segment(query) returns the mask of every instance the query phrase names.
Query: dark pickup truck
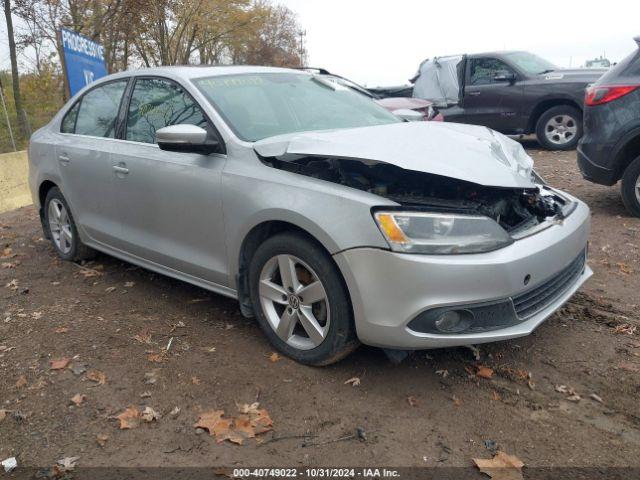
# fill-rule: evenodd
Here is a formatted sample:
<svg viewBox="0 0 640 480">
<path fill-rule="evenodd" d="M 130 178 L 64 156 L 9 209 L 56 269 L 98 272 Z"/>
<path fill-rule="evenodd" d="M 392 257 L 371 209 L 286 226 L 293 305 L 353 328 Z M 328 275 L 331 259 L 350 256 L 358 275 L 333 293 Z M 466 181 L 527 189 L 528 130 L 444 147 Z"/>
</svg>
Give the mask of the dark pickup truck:
<svg viewBox="0 0 640 480">
<path fill-rule="evenodd" d="M 414 78 L 413 96 L 433 101 L 446 121 L 482 125 L 489 127 L 505 134 L 515 135 L 535 133 L 540 143 L 549 150 L 566 150 L 575 148 L 582 134 L 582 114 L 586 87 L 605 73 L 606 69 L 560 69 L 544 59 L 528 52 L 516 51 L 499 52 L 434 58 L 422 63 L 418 73 Z M 384 88 L 373 90 L 379 95 L 390 94 L 400 90 L 406 96 L 407 91 L 396 87 L 385 92 Z"/>
</svg>

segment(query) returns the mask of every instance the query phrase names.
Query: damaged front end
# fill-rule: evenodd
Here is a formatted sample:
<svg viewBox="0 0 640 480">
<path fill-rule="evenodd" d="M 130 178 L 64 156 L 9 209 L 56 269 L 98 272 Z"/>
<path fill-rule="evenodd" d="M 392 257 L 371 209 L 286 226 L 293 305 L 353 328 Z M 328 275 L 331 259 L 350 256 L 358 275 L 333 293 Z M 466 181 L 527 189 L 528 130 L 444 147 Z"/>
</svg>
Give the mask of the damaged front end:
<svg viewBox="0 0 640 480">
<path fill-rule="evenodd" d="M 398 210 L 405 212 L 428 212 L 432 214 L 453 214 L 467 216 L 487 217 L 495 221 L 511 239 L 522 238 L 549 226 L 554 222 L 562 220 L 571 210 L 573 202 L 551 188 L 541 185 L 528 188 L 485 186 L 466 181 L 425 172 L 419 172 L 384 163 L 373 163 L 357 160 L 309 155 L 286 160 L 275 157 L 261 157 L 262 162 L 271 167 L 353 188 L 384 197 L 399 204 Z M 452 253 L 456 252 L 438 251 L 434 253 Z"/>
</svg>

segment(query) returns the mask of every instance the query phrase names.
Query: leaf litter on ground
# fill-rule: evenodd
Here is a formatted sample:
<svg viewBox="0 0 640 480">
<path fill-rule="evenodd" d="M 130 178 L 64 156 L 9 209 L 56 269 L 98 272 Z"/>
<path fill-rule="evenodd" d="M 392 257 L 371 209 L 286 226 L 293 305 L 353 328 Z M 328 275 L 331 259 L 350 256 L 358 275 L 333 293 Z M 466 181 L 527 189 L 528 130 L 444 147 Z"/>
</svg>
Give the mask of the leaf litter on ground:
<svg viewBox="0 0 640 480">
<path fill-rule="evenodd" d="M 217 443 L 221 443 L 227 440 L 236 444 L 241 445 L 248 439 L 272 430 L 273 423 L 266 409 L 260 409 L 258 401 L 252 404 L 238 404 L 237 408 L 240 415 L 236 417 L 225 418 L 225 414 L 224 410 L 217 410 L 202 412 L 194 426 L 196 428 L 201 428 L 208 431 L 210 435 L 215 437 Z"/>
</svg>

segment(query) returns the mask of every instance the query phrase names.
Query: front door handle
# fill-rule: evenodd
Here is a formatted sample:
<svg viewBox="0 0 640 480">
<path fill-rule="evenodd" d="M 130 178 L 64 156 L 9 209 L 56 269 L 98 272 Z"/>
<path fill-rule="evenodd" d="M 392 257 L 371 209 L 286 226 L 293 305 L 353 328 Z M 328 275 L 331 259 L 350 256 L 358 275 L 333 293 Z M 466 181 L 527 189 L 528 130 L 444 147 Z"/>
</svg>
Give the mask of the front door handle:
<svg viewBox="0 0 640 480">
<path fill-rule="evenodd" d="M 123 166 L 118 165 L 114 165 L 113 168 L 114 171 L 119 174 L 127 174 L 129 173 L 129 169 Z"/>
<path fill-rule="evenodd" d="M 469 96 L 478 96 L 482 93 L 479 91 L 471 91 L 467 92 Z"/>
<path fill-rule="evenodd" d="M 58 160 L 59 158 L 59 162 L 63 165 L 68 165 L 70 162 L 70 158 L 65 154 L 60 154 Z"/>
</svg>

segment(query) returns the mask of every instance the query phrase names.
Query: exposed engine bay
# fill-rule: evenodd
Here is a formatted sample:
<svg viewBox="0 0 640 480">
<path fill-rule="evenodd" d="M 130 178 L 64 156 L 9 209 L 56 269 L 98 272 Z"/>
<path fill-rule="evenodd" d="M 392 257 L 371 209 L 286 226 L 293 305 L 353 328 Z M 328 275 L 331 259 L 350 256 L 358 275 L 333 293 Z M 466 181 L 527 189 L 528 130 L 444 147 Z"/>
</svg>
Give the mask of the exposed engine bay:
<svg viewBox="0 0 640 480">
<path fill-rule="evenodd" d="M 428 173 L 406 170 L 394 165 L 382 163 L 369 164 L 358 160 L 312 156 L 305 156 L 294 160 L 284 161 L 274 157 L 262 158 L 263 162 L 272 167 L 361 190 L 387 198 L 400 204 L 404 209 L 437 211 L 487 216 L 493 219 L 509 233 L 515 234 L 534 227 L 550 217 L 564 218 L 563 211 L 568 201 L 548 188 L 511 188 L 489 187 L 465 181 Z"/>
</svg>

